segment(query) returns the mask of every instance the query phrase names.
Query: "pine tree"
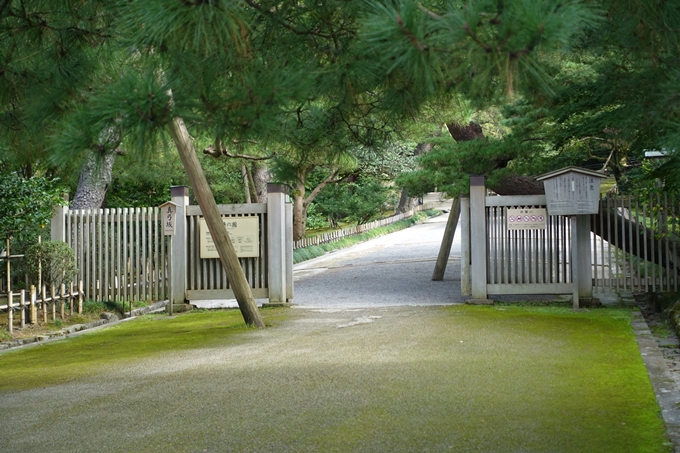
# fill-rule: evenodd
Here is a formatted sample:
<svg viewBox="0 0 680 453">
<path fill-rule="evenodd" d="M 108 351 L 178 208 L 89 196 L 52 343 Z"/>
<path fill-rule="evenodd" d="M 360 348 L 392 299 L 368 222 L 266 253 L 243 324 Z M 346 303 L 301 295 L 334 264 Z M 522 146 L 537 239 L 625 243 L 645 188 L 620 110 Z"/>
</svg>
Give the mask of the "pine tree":
<svg viewBox="0 0 680 453">
<path fill-rule="evenodd" d="M 306 126 L 304 118 L 316 111 L 328 126 L 321 136 L 344 138 L 331 154 L 346 151 L 349 142 L 371 145 L 399 129 L 399 122 L 413 117 L 425 103 L 461 93 L 480 104 L 538 89 L 551 90 L 545 56 L 568 44 L 574 35 L 595 23 L 596 16 L 586 2 L 544 0 L 410 1 L 365 1 L 181 0 L 42 1 L 6 0 L 0 8 L 2 48 L 0 56 L 13 63 L 12 83 L 21 89 L 1 89 L 5 128 L 13 126 L 12 108 L 18 104 L 24 139 L 48 124 L 47 132 L 35 133 L 63 162 L 91 149 L 112 148 L 119 142 L 128 151 L 150 156 L 155 148 L 172 143 L 177 146 L 247 324 L 263 325 L 243 275 L 196 157 L 196 141 L 210 141 L 216 149 L 234 140 L 257 140 L 266 145 L 306 136 L 306 150 L 316 152 L 309 139 L 318 134 L 318 128 Z M 23 77 L 24 60 L 12 56 L 30 54 L 29 47 L 36 46 L 52 54 L 50 61 L 73 61 L 74 78 L 65 77 L 64 64 L 57 65 L 58 77 L 44 77 L 39 58 L 31 59 L 31 75 L 46 94 L 31 94 L 34 81 Z M 29 18 L 21 16 L 31 2 L 74 26 L 70 42 L 54 35 L 50 45 L 42 47 L 44 36 L 53 36 L 38 12 Z M 14 32 L 29 23 L 37 36 L 20 43 Z M 17 150 L 21 138 L 10 143 Z M 0 70 L 3 81 L 11 76 Z"/>
</svg>

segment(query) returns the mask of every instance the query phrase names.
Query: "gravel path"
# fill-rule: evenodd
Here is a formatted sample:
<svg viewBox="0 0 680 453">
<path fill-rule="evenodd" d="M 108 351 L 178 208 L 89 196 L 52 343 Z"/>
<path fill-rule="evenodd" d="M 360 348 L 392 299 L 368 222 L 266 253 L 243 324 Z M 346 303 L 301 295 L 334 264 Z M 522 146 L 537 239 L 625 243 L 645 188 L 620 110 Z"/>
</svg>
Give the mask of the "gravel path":
<svg viewBox="0 0 680 453">
<path fill-rule="evenodd" d="M 460 303 L 467 299 L 461 296 L 460 281 L 460 235 L 459 230 L 455 237 L 444 280 L 435 282 L 431 279 L 448 216 L 444 215 L 429 219 L 424 223 L 367 242 L 347 249 L 333 252 L 312 260 L 294 266 L 295 291 L 293 303 L 301 307 L 347 307 L 419 305 L 436 305 Z"/>
</svg>

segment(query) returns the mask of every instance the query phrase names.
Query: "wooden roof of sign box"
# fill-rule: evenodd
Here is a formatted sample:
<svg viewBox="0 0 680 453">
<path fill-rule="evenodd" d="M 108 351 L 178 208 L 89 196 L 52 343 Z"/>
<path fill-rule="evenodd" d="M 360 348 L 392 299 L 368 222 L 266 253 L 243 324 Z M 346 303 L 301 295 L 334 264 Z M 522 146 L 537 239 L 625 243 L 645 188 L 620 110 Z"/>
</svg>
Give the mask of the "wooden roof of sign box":
<svg viewBox="0 0 680 453">
<path fill-rule="evenodd" d="M 598 213 L 598 204 L 600 196 L 600 181 L 608 176 L 602 173 L 586 169 L 571 166 L 547 173 L 536 178 L 539 181 L 543 181 L 545 190 L 548 215 L 584 215 Z"/>
</svg>

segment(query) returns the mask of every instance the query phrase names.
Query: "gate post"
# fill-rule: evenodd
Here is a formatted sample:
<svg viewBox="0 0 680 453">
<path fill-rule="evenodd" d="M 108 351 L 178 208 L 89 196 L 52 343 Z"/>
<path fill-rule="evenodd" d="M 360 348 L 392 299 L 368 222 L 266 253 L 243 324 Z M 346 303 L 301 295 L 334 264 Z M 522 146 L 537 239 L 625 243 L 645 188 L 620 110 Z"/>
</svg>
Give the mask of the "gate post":
<svg viewBox="0 0 680 453">
<path fill-rule="evenodd" d="M 267 201 L 267 217 L 268 263 L 269 301 L 267 306 L 281 306 L 287 304 L 287 287 L 288 274 L 287 265 L 288 260 L 287 221 L 287 212 L 288 187 L 282 184 L 267 183 L 267 190 L 268 194 Z"/>
<path fill-rule="evenodd" d="M 53 208 L 53 215 L 51 221 L 51 241 L 67 242 L 66 239 L 65 217 L 68 210 L 68 195 L 64 195 L 64 201 L 65 205 L 58 205 Z"/>
<path fill-rule="evenodd" d="M 288 304 L 292 302 L 294 295 L 293 272 L 294 257 L 293 224 L 293 207 L 289 197 L 287 195 L 287 200 L 285 207 L 285 224 L 286 246 L 286 296 Z"/>
<path fill-rule="evenodd" d="M 488 304 L 493 303 L 487 299 L 487 245 L 486 222 L 486 198 L 485 175 L 475 175 L 470 177 L 470 231 L 471 247 L 470 251 L 471 259 L 471 276 L 472 282 L 471 286 L 472 298 L 466 303 L 475 304 Z"/>
<path fill-rule="evenodd" d="M 461 294 L 465 296 L 471 294 L 470 269 L 470 201 L 469 197 L 460 197 L 460 204 L 461 240 Z"/>
<path fill-rule="evenodd" d="M 176 206 L 176 217 L 175 232 L 171 242 L 172 246 L 170 258 L 170 291 L 169 304 L 177 305 L 185 303 L 186 288 L 186 263 L 187 265 L 186 250 L 187 241 L 186 234 L 186 207 L 189 203 L 188 190 L 188 186 L 172 186 L 170 190 L 171 192 L 171 200 Z"/>
<path fill-rule="evenodd" d="M 577 229 L 576 232 L 577 256 L 575 262 L 578 275 L 577 280 L 578 296 L 582 304 L 584 301 L 586 305 L 592 304 L 593 295 L 592 272 L 592 256 L 590 244 L 590 215 L 577 215 L 576 220 Z"/>
</svg>

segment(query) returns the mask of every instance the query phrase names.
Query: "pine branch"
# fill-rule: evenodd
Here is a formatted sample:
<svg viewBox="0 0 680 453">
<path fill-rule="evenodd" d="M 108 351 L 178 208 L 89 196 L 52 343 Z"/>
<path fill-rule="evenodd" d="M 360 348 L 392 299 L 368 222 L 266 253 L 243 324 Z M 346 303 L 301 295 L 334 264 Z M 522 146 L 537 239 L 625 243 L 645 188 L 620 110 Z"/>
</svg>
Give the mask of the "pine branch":
<svg viewBox="0 0 680 453">
<path fill-rule="evenodd" d="M 276 152 L 269 156 L 260 157 L 241 154 L 235 154 L 228 152 L 228 148 L 223 148 L 220 143 L 217 148 L 212 145 L 202 151 L 204 154 L 209 155 L 216 158 L 223 156 L 230 158 L 238 158 L 246 160 L 257 161 L 268 160 L 276 157 Z M 245 141 L 232 140 L 235 143 L 240 143 Z M 258 143 L 251 140 L 244 140 L 247 142 L 254 143 Z"/>
<path fill-rule="evenodd" d="M 246 0 L 246 3 L 262 15 L 267 17 L 275 21 L 280 25 L 298 35 L 311 35 L 320 37 L 326 39 L 334 39 L 331 35 L 320 33 L 318 29 L 316 30 L 300 30 L 295 27 L 295 25 L 285 20 L 278 16 L 274 13 L 270 11 L 262 9 L 262 7 L 255 2 L 251 0 Z"/>
<path fill-rule="evenodd" d="M 487 44 L 486 44 L 479 39 L 472 31 L 468 23 L 466 21 L 463 26 L 463 29 L 473 41 L 482 47 L 485 51 L 490 53 L 493 49 Z"/>
<path fill-rule="evenodd" d="M 347 175 L 336 179 L 339 170 L 336 169 L 331 172 L 331 174 L 315 187 L 304 200 L 304 205 L 308 207 L 311 203 L 320 192 L 324 188 L 329 184 L 338 183 L 347 178 Z"/>
<path fill-rule="evenodd" d="M 419 41 L 411 32 L 405 25 L 400 15 L 397 15 L 397 22 L 400 28 L 404 34 L 418 51 L 424 51 L 428 50 L 428 46 L 420 43 Z"/>
</svg>

